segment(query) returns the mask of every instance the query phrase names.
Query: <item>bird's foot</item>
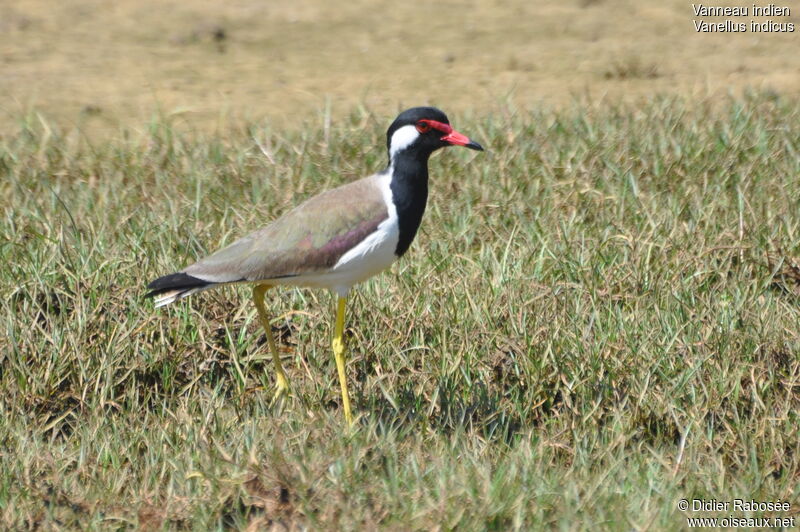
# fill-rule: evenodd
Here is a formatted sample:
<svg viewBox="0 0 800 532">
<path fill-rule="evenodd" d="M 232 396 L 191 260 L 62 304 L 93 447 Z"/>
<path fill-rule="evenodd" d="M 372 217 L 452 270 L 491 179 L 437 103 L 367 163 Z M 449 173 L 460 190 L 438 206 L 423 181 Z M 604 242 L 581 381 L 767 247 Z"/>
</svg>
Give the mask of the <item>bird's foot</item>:
<svg viewBox="0 0 800 532">
<path fill-rule="evenodd" d="M 290 388 L 288 380 L 284 375 L 278 374 L 276 385 L 276 389 L 275 393 L 273 397 L 273 403 L 284 397 L 288 397 L 290 393 Z"/>
</svg>

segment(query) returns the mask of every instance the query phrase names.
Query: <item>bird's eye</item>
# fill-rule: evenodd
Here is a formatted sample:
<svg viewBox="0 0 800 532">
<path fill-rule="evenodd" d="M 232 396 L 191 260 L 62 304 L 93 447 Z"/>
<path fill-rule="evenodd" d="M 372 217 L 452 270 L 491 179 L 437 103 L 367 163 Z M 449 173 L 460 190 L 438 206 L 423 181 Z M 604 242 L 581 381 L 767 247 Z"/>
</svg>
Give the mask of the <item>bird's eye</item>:
<svg viewBox="0 0 800 532">
<path fill-rule="evenodd" d="M 417 130 L 421 133 L 425 133 L 429 131 L 432 127 L 427 123 L 423 121 L 419 121 L 416 125 Z"/>
</svg>

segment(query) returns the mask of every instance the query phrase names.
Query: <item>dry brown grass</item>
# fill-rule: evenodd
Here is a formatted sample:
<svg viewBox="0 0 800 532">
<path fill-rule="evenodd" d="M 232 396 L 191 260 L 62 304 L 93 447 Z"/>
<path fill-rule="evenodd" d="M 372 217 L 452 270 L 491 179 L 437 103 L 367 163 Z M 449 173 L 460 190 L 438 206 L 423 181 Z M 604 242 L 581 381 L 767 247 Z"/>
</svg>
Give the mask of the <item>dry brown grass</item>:
<svg viewBox="0 0 800 532">
<path fill-rule="evenodd" d="M 21 114 L 35 108 L 63 125 L 79 125 L 88 132 L 146 123 L 155 112 L 183 117 L 185 127 L 209 130 L 238 120 L 266 118 L 284 125 L 315 118 L 327 105 L 338 119 L 362 104 L 383 115 L 391 115 L 399 107 L 431 102 L 454 112 L 491 113 L 510 103 L 522 108 L 566 104 L 577 95 L 598 99 L 635 99 L 661 92 L 704 98 L 750 87 L 794 92 L 800 85 L 800 58 L 796 52 L 798 34 L 699 34 L 694 31 L 692 6 L 682 1 L 575 1 L 566 2 L 522 1 L 352 2 L 342 3 L 302 0 L 281 4 L 241 0 L 233 3 L 204 0 L 165 3 L 155 0 L 54 2 L 47 0 L 28 0 L 0 4 L 0 93 L 5 94 L 0 115 L 0 130 L 9 128 Z"/>
</svg>

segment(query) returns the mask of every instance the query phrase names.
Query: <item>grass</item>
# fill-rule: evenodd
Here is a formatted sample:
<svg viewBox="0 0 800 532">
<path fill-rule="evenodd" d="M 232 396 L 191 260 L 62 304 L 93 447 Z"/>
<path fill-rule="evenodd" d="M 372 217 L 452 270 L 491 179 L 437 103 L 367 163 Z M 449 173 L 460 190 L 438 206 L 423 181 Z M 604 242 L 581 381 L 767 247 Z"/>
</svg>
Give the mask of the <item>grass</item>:
<svg viewBox="0 0 800 532">
<path fill-rule="evenodd" d="M 540 103 L 567 108 L 575 95 L 601 100 L 636 102 L 655 93 L 699 96 L 740 94 L 750 86 L 794 95 L 800 82 L 796 33 L 697 33 L 693 21 L 724 22 L 724 17 L 696 17 L 690 3 L 683 0 L 575 0 L 567 2 L 508 0 L 502 2 L 399 2 L 388 0 L 265 2 L 258 0 L 164 2 L 160 0 L 119 0 L 111 10 L 103 0 L 73 0 L 65 4 L 48 0 L 0 1 L 0 69 L 0 131 L 10 131 L 18 117 L 32 109 L 45 113 L 51 122 L 76 126 L 91 139 L 106 139 L 119 128 L 144 123 L 156 108 L 173 114 L 170 127 L 224 132 L 229 123 L 268 120 L 289 128 L 313 116 L 317 108 L 328 107 L 337 123 L 362 103 L 385 119 L 399 103 L 406 108 L 421 102 L 439 104 L 452 114 L 477 109 L 486 114 L 501 111 L 503 101 L 525 109 Z M 800 10 L 794 9 L 790 17 L 753 17 L 756 22 L 794 23 L 800 29 Z"/>
<path fill-rule="evenodd" d="M 349 376 L 359 426 L 351 432 L 344 427 L 330 346 L 333 298 L 323 291 L 275 290 L 268 299 L 295 396 L 273 406 L 270 357 L 247 288 L 224 288 L 157 311 L 142 297 L 145 284 L 265 223 L 309 195 L 380 168 L 384 163 L 383 133 L 390 118 L 362 110 L 330 128 L 315 124 L 282 136 L 257 124 L 216 136 L 177 134 L 166 120 L 155 120 L 144 135 L 124 133 L 90 144 L 76 132 L 58 132 L 33 115 L 0 140 L 2 326 L 0 362 L 0 524 L 4 528 L 288 529 L 684 529 L 687 521 L 676 505 L 680 498 L 780 500 L 800 504 L 800 340 L 798 327 L 800 288 L 800 101 L 759 94 L 719 103 L 659 98 L 638 106 L 580 106 L 557 111 L 450 117 L 459 129 L 490 148 L 484 155 L 452 149 L 431 161 L 432 193 L 422 229 L 409 254 L 390 271 L 360 286 L 348 314 Z"/>
</svg>

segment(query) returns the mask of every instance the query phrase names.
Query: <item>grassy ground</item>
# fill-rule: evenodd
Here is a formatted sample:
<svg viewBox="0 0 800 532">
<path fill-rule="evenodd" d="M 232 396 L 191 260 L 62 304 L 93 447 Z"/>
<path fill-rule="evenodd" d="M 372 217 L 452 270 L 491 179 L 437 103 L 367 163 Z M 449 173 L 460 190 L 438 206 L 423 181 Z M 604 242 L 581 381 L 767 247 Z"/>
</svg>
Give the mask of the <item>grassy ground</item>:
<svg viewBox="0 0 800 532">
<path fill-rule="evenodd" d="M 769 17 L 774 23 L 795 23 L 796 33 L 697 33 L 693 21 L 722 22 L 726 19 L 695 16 L 691 3 L 684 0 L 568 0 L 560 3 L 541 0 L 438 0 L 434 2 L 400 2 L 389 0 L 352 0 L 346 3 L 305 0 L 287 2 L 192 0 L 165 2 L 158 0 L 70 0 L 17 0 L 0 3 L 0 122 L 0 132 L 8 129 L 20 114 L 35 108 L 59 123 L 102 135 L 146 121 L 157 108 L 175 115 L 174 127 L 224 131 L 229 121 L 263 118 L 289 126 L 314 116 L 326 104 L 339 119 L 362 103 L 388 116 L 401 107 L 431 103 L 462 113 L 478 109 L 482 115 L 499 110 L 506 100 L 521 108 L 568 105 L 575 94 L 614 101 L 667 92 L 683 96 L 738 93 L 745 87 L 796 93 L 800 84 L 800 55 L 796 54 L 800 21 L 800 7 L 793 7 L 790 17 Z M 743 17 L 736 22 L 763 21 L 767 18 Z"/>
<path fill-rule="evenodd" d="M 451 117 L 458 128 L 490 148 L 484 155 L 453 149 L 432 160 L 432 194 L 423 227 L 410 253 L 390 271 L 362 285 L 349 308 L 349 372 L 359 422 L 354 431 L 344 428 L 330 346 L 333 299 L 325 292 L 276 290 L 269 300 L 295 396 L 273 406 L 269 354 L 246 288 L 221 289 L 156 312 L 142 297 L 144 284 L 268 221 L 311 194 L 380 168 L 384 161 L 382 136 L 390 117 L 359 112 L 342 122 L 281 136 L 257 124 L 216 137 L 175 134 L 168 121 L 154 122 L 145 136 L 122 135 L 91 144 L 76 133 L 62 134 L 35 119 L 0 140 L 2 329 L 0 348 L 0 526 L 10 528 L 284 528 L 493 529 L 548 527 L 563 529 L 681 529 L 687 525 L 676 504 L 680 498 L 787 500 L 799 508 L 800 304 L 800 102 L 764 95 L 714 105 L 662 98 L 637 106 L 574 106 L 561 111 Z"/>
</svg>

